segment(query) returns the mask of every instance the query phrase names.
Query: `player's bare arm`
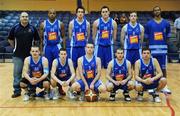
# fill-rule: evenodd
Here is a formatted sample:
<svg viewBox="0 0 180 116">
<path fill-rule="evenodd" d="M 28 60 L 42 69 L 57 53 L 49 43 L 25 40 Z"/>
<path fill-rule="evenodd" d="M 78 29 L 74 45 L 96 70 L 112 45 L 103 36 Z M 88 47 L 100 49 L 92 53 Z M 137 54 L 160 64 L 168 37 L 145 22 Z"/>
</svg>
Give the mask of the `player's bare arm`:
<svg viewBox="0 0 180 116">
<path fill-rule="evenodd" d="M 46 79 L 49 73 L 48 62 L 47 58 L 43 57 L 42 57 L 43 71 L 44 72 L 42 76 L 39 78 L 39 82 L 45 79 L 45 77 Z"/>
<path fill-rule="evenodd" d="M 144 40 L 144 28 L 141 24 L 142 28 L 141 26 L 141 33 L 140 38 L 142 44 Z"/>
<path fill-rule="evenodd" d="M 57 59 L 56 59 L 54 60 L 53 61 L 53 62 L 51 70 L 51 78 L 61 85 L 64 83 L 55 76 L 57 75 L 55 75 L 58 63 Z"/>
<path fill-rule="evenodd" d="M 125 33 L 125 27 L 124 25 L 121 31 L 121 37 L 120 42 L 121 40 L 121 45 L 124 46 Z"/>
<path fill-rule="evenodd" d="M 87 39 L 89 39 L 90 35 L 90 24 L 91 23 L 87 22 L 87 28 L 88 26 L 87 31 Z"/>
<path fill-rule="evenodd" d="M 85 87 L 88 87 L 87 81 L 86 81 L 84 76 L 83 75 L 83 71 L 82 66 L 83 68 L 82 63 L 82 61 L 83 57 L 80 57 L 78 60 L 78 65 L 79 75 L 80 77 L 83 81 L 85 85 Z"/>
<path fill-rule="evenodd" d="M 137 60 L 135 63 L 135 79 L 140 82 L 143 82 L 144 84 L 144 80 L 140 77 L 139 76 L 140 64 L 140 60 Z"/>
<path fill-rule="evenodd" d="M 96 59 L 97 69 L 97 74 L 91 84 L 94 85 L 95 82 L 100 78 L 101 74 L 101 62 L 100 58 L 97 57 Z"/>
<path fill-rule="evenodd" d="M 97 29 L 98 19 L 94 21 L 93 26 L 92 33 L 93 31 L 92 35 L 93 33 L 93 41 L 95 41 L 96 35 L 97 33 Z"/>
<path fill-rule="evenodd" d="M 125 80 L 127 81 L 131 79 L 132 77 L 132 71 L 131 64 L 128 60 L 127 62 L 128 72 L 127 78 Z"/>
<path fill-rule="evenodd" d="M 114 29 L 113 31 L 113 35 L 114 43 L 116 41 L 117 33 L 117 24 L 113 19 L 113 25 Z"/>
<path fill-rule="evenodd" d="M 69 80 L 67 80 L 68 86 L 69 84 L 69 83 L 73 81 L 75 77 L 75 72 L 72 60 L 70 59 L 68 59 L 68 64 L 71 72 L 71 76 Z"/>
<path fill-rule="evenodd" d="M 154 79 L 152 80 L 156 80 L 163 76 L 163 74 L 159 64 L 156 58 L 153 58 L 154 64 L 156 71 L 156 76 L 152 78 Z"/>
<path fill-rule="evenodd" d="M 113 61 L 111 60 L 108 65 L 106 72 L 106 78 L 110 81 L 115 84 L 116 82 L 115 81 L 111 76 L 112 71 L 112 67 Z"/>
<path fill-rule="evenodd" d="M 69 24 L 68 32 L 69 34 L 69 39 L 73 38 L 72 37 L 72 20 Z"/>
<path fill-rule="evenodd" d="M 63 48 L 66 48 L 66 44 L 65 35 L 65 27 L 63 23 L 61 21 L 60 26 L 61 31 L 60 29 L 62 40 L 63 38 Z"/>
</svg>

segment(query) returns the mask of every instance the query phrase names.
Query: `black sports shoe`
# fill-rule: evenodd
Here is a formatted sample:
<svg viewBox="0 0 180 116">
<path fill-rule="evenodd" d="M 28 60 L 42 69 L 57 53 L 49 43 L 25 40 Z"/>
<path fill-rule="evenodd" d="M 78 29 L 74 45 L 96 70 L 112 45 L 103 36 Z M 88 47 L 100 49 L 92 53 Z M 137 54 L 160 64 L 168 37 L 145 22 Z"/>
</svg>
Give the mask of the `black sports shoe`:
<svg viewBox="0 0 180 116">
<path fill-rule="evenodd" d="M 110 101 L 115 101 L 115 97 L 116 93 L 114 92 L 110 92 L 109 102 Z"/>
<path fill-rule="evenodd" d="M 143 92 L 138 92 L 137 100 L 139 101 L 143 101 Z"/>
<path fill-rule="evenodd" d="M 127 101 L 131 101 L 131 99 L 129 95 L 129 92 L 128 91 L 124 91 L 123 93 L 124 97 L 124 100 Z"/>
<path fill-rule="evenodd" d="M 21 96 L 21 93 L 14 93 L 14 95 L 13 93 L 11 97 L 14 98 Z"/>
</svg>

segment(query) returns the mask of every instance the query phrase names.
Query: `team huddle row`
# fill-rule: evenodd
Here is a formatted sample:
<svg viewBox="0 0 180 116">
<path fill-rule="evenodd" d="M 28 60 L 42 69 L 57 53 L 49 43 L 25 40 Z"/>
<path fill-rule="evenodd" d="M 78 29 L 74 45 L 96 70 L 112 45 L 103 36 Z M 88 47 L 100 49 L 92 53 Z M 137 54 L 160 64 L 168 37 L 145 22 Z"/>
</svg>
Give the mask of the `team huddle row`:
<svg viewBox="0 0 180 116">
<path fill-rule="evenodd" d="M 116 91 L 122 88 L 125 101 L 131 101 L 130 94 L 129 96 L 129 91 L 135 89 L 138 93 L 137 100 L 142 101 L 143 91 L 148 90 L 154 90 L 151 93 L 155 102 L 161 102 L 158 92 L 166 85 L 166 79 L 162 77 L 162 72 L 158 62 L 156 59 L 151 57 L 151 51 L 147 48 L 142 48 L 142 58 L 136 61 L 135 66 L 135 71 L 134 75 L 136 82 L 134 83 L 132 79 L 133 75 L 132 74 L 132 70 L 131 64 L 128 60 L 124 58 L 124 50 L 120 48 L 116 50 L 115 54 L 116 58 L 112 59 L 109 63 L 106 73 L 107 83 L 104 85 L 100 79 L 101 75 L 101 62 L 100 58 L 94 56 L 94 45 L 91 43 L 87 43 L 85 48 L 86 54 L 78 59 L 78 63 L 77 74 L 75 74 L 75 70 L 73 66 L 73 63 L 71 59 L 67 57 L 66 49 L 61 48 L 59 52 L 59 57 L 53 61 L 52 67 L 51 69 L 51 73 L 49 72 L 48 61 L 45 57 L 40 56 L 40 52 L 39 47 L 35 46 L 31 46 L 31 56 L 27 57 L 24 62 L 23 73 L 24 79 L 23 77 L 20 84 L 21 88 L 25 89 L 25 94 L 24 101 L 29 100 L 30 96 L 35 95 L 36 87 L 44 88 L 44 98 L 49 100 L 51 96 L 53 100 L 54 99 L 58 99 L 60 96 L 57 86 L 60 85 L 64 87 L 70 86 L 67 93 L 71 99 L 77 99 L 78 97 L 82 99 L 84 92 L 90 89 L 95 91 L 98 96 L 100 92 L 101 94 L 107 91 L 110 92 L 109 100 L 114 101 L 115 99 Z M 50 85 L 51 83 L 53 94 L 52 96 L 49 95 Z M 47 77 L 49 73 L 51 74 L 50 82 Z"/>
</svg>

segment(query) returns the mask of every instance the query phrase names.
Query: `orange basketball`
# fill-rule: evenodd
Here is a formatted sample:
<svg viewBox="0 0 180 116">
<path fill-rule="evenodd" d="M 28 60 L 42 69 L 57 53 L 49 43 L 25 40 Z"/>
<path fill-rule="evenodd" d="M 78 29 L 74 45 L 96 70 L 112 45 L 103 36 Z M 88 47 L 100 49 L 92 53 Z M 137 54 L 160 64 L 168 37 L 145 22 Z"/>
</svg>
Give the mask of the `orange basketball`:
<svg viewBox="0 0 180 116">
<path fill-rule="evenodd" d="M 90 89 L 85 92 L 85 97 L 86 101 L 91 102 L 97 101 L 97 95 L 95 91 Z"/>
</svg>

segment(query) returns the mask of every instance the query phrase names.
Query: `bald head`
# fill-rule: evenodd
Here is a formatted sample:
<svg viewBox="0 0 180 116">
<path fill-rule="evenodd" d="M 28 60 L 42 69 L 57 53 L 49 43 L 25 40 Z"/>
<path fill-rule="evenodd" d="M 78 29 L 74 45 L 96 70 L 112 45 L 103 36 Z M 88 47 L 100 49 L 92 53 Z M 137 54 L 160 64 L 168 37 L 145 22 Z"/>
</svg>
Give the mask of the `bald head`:
<svg viewBox="0 0 180 116">
<path fill-rule="evenodd" d="M 26 12 L 22 12 L 20 16 L 20 17 L 24 16 L 28 16 L 28 13 Z"/>
<path fill-rule="evenodd" d="M 29 21 L 29 17 L 27 12 L 22 12 L 20 15 L 20 21 L 23 26 L 26 26 L 27 25 Z"/>
<path fill-rule="evenodd" d="M 48 10 L 48 16 L 50 21 L 54 21 L 56 17 L 56 10 L 52 8 Z"/>
</svg>

